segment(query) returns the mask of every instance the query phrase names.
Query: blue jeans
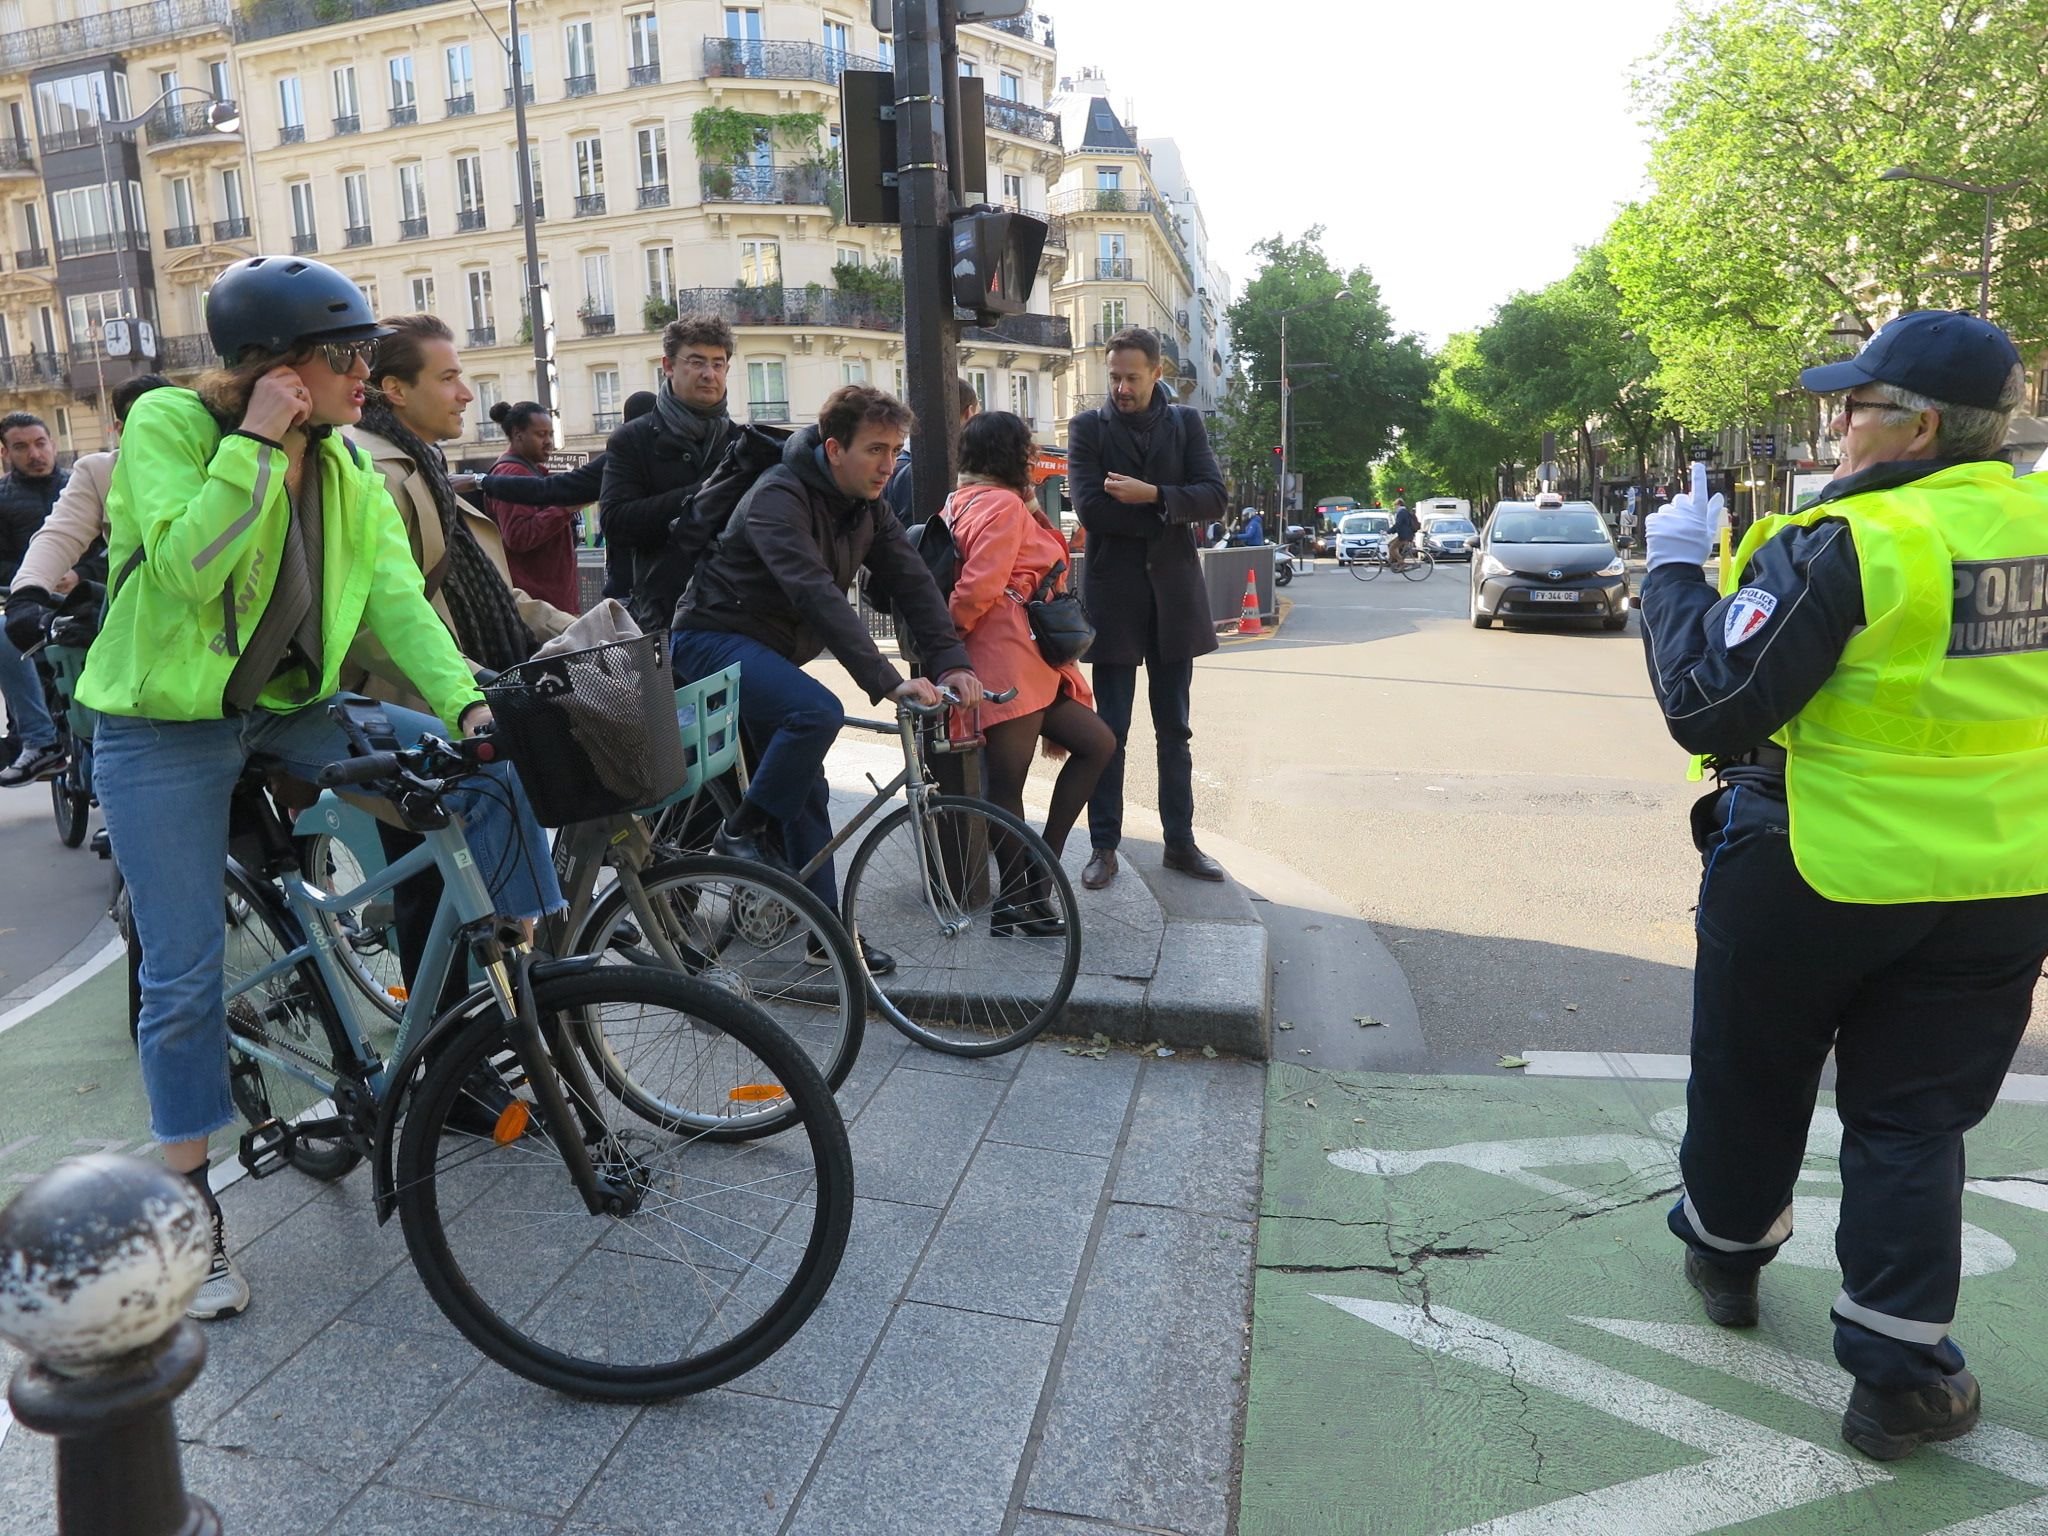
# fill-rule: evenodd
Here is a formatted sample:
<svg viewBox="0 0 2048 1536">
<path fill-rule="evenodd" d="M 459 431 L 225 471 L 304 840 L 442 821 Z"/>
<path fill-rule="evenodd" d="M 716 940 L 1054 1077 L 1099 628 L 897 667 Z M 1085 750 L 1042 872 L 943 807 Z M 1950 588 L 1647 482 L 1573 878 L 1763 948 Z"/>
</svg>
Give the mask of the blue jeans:
<svg viewBox="0 0 2048 1536">
<path fill-rule="evenodd" d="M 47 706 L 43 682 L 34 661 L 22 655 L 4 635 L 0 633 L 0 691 L 14 734 L 24 747 L 45 747 L 55 744 L 58 738 L 55 724 Z"/>
<path fill-rule="evenodd" d="M 754 767 L 746 799 L 779 825 L 788 860 L 801 869 L 831 840 L 829 789 L 822 767 L 844 720 L 843 708 L 830 690 L 766 645 L 735 633 L 684 629 L 672 634 L 672 661 L 678 682 L 692 682 L 737 663 L 743 667 L 738 704 L 743 728 L 754 751 Z M 838 910 L 836 879 L 829 860 L 805 883 L 830 909 Z"/>
<path fill-rule="evenodd" d="M 224 926 L 220 881 L 227 855 L 231 793 L 249 756 L 261 753 L 304 779 L 349 754 L 346 739 L 322 702 L 285 715 L 261 710 L 228 719 L 182 722 L 102 715 L 95 738 L 95 781 L 117 860 L 127 883 L 142 954 L 138 1049 L 154 1134 L 163 1143 L 207 1137 L 238 1118 L 228 1090 L 228 1045 L 223 1002 Z M 506 916 L 534 917 L 563 905 L 547 843 L 508 764 L 487 769 L 499 790 L 465 789 L 451 795 L 478 867 Z M 428 715 L 386 706 L 385 714 L 402 744 L 446 729 Z M 508 791 L 517 816 L 501 802 Z"/>
</svg>

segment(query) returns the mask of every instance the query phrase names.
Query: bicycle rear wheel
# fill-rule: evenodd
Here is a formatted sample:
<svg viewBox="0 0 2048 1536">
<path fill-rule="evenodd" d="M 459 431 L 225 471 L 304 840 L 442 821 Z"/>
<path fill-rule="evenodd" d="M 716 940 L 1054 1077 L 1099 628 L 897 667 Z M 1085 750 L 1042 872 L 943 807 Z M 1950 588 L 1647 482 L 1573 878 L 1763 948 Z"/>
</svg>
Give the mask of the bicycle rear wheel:
<svg viewBox="0 0 2048 1536">
<path fill-rule="evenodd" d="M 329 1086 L 343 1076 L 354 1053 L 325 981 L 310 958 L 261 981 L 252 979 L 304 943 L 298 922 L 273 890 L 231 867 L 226 871 L 224 901 L 225 943 L 223 982 L 230 1051 L 230 1090 L 236 1106 L 252 1129 L 274 1118 L 295 1126 L 328 1119 L 337 1113 Z M 352 1140 L 330 1128 L 319 1136 L 294 1136 L 287 1157 L 292 1167 L 326 1182 L 344 1177 L 362 1158 Z M 245 1044 L 294 1064 L 318 1082 L 309 1081 L 245 1048 Z"/>
<path fill-rule="evenodd" d="M 1072 991 L 1080 955 L 1078 908 L 1067 876 L 1046 842 L 1020 820 L 993 804 L 965 797 L 933 796 L 918 819 L 908 805 L 884 818 L 860 847 L 847 872 L 843 902 L 847 928 L 856 939 L 895 957 L 895 972 L 868 980 L 878 1009 L 904 1034 L 931 1049 L 964 1056 L 988 1056 L 1022 1046 L 1051 1023 Z M 1019 910 L 1039 914 L 1043 921 L 1016 922 Z"/>
<path fill-rule="evenodd" d="M 692 856 L 664 861 L 634 875 L 623 873 L 594 906 L 571 951 L 652 966 L 680 964 L 681 970 L 760 1007 L 806 1051 L 831 1087 L 838 1088 L 851 1069 L 863 1037 L 867 1005 L 865 979 L 853 946 L 836 916 L 801 884 L 765 866 L 714 856 Z M 671 1130 L 688 1124 L 690 1109 L 645 1086 L 675 1071 L 678 1042 L 668 1031 L 646 1040 L 618 1035 L 608 1025 L 604 1033 L 579 1035 L 579 1043 L 609 1090 L 650 1121 Z M 777 1128 L 771 1116 L 721 1116 L 705 1128 L 721 1135 L 762 1134 Z M 645 897 L 636 902 L 634 881 Z"/>
<path fill-rule="evenodd" d="M 1435 560 L 1433 556 L 1423 551 L 1418 551 L 1399 569 L 1403 577 L 1411 581 L 1422 581 L 1428 579 L 1435 567 Z"/>
<path fill-rule="evenodd" d="M 652 967 L 610 966 L 535 984 L 542 1029 L 558 1055 L 578 1019 L 599 1014 L 608 1034 L 628 1014 L 637 1033 L 663 1021 L 675 1033 L 720 1038 L 722 1070 L 662 1087 L 704 1121 L 786 1099 L 792 1128 L 772 1138 L 719 1142 L 700 1129 L 652 1128 L 599 1085 L 591 1085 L 589 1152 L 619 1196 L 617 1208 L 593 1216 L 554 1146 L 535 1095 L 496 1015 L 464 1028 L 428 1067 L 406 1115 L 396 1164 L 398 1208 L 409 1250 L 429 1293 L 455 1326 L 489 1357 L 530 1380 L 574 1395 L 641 1403 L 706 1390 L 749 1370 L 787 1342 L 823 1298 L 844 1252 L 852 1214 L 853 1176 L 846 1130 L 830 1090 L 807 1055 L 758 1009 L 708 984 Z"/>
<path fill-rule="evenodd" d="M 1375 580 L 1384 568 L 1384 562 L 1376 559 L 1362 558 L 1352 562 L 1350 566 L 1351 573 L 1355 579 L 1362 581 Z"/>
<path fill-rule="evenodd" d="M 91 793 L 79 784 L 80 774 L 75 764 L 49 781 L 54 815 L 62 846 L 74 850 L 83 844 L 88 830 L 91 804 Z"/>
</svg>

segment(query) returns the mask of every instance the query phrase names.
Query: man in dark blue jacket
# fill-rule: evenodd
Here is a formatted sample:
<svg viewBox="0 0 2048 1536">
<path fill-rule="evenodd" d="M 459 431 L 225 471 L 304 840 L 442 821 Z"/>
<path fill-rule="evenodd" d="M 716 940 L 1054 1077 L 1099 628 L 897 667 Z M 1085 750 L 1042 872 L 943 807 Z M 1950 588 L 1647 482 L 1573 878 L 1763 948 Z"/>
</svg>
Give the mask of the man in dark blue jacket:
<svg viewBox="0 0 2048 1536">
<path fill-rule="evenodd" d="M 896 456 L 894 470 L 883 497 L 899 521 L 907 528 L 920 525 L 939 508 L 918 509 L 914 507 L 910 449 L 907 444 Z M 964 426 L 979 410 L 979 400 L 971 384 L 965 378 L 958 378 L 956 382 L 960 426 Z"/>
</svg>

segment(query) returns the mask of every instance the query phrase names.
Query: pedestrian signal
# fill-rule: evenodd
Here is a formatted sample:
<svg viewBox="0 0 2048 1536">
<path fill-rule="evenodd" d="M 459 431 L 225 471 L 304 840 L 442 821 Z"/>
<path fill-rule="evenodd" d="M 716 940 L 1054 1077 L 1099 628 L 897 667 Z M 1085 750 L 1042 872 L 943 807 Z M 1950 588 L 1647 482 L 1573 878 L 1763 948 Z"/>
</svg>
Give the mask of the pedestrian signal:
<svg viewBox="0 0 2048 1536">
<path fill-rule="evenodd" d="M 1044 220 L 1011 211 L 983 205 L 957 213 L 951 218 L 953 303 L 986 319 L 1024 312 L 1038 275 L 1038 263 L 1049 229 Z"/>
</svg>

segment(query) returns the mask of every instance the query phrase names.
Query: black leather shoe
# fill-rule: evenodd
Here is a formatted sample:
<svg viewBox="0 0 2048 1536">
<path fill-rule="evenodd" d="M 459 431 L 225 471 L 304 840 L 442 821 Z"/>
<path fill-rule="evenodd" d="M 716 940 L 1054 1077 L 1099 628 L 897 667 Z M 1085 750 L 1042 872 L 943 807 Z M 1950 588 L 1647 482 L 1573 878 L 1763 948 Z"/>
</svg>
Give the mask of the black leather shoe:
<svg viewBox="0 0 2048 1536">
<path fill-rule="evenodd" d="M 897 967 L 897 963 L 892 955 L 868 944 L 865 940 L 860 940 L 859 949 L 868 974 L 872 976 L 885 976 L 894 973 Z"/>
<path fill-rule="evenodd" d="M 1084 869 L 1082 879 L 1083 887 L 1089 890 L 1102 890 L 1116 878 L 1119 866 L 1116 850 L 1110 849 L 1095 849 Z"/>
<path fill-rule="evenodd" d="M 991 917 L 991 935 L 997 937 L 1065 937 L 1068 926 L 1046 898 L 1037 898 L 1011 902 L 999 902 L 993 907 Z"/>
<path fill-rule="evenodd" d="M 1704 1259 L 1695 1251 L 1688 1248 L 1684 1263 L 1684 1276 L 1700 1296 L 1710 1320 L 1723 1327 L 1754 1327 L 1759 1319 L 1758 1270 L 1741 1271 L 1723 1268 Z"/>
<path fill-rule="evenodd" d="M 1196 879 L 1212 882 L 1223 882 L 1227 877 L 1221 865 L 1191 843 L 1183 846 L 1167 846 L 1162 860 L 1164 867 Z"/>
<path fill-rule="evenodd" d="M 1934 1382 L 1895 1392 L 1880 1392 L 1859 1381 L 1853 1389 L 1842 1423 L 1843 1440 L 1874 1459 L 1891 1462 L 1905 1457 L 1923 1443 L 1948 1441 L 1962 1436 L 1977 1424 L 1981 1412 L 1980 1385 L 1967 1369 Z"/>
<path fill-rule="evenodd" d="M 713 836 L 712 851 L 714 855 L 742 860 L 762 865 L 794 877 L 796 872 L 789 863 L 764 841 L 765 829 L 735 835 L 722 824 Z"/>
</svg>

